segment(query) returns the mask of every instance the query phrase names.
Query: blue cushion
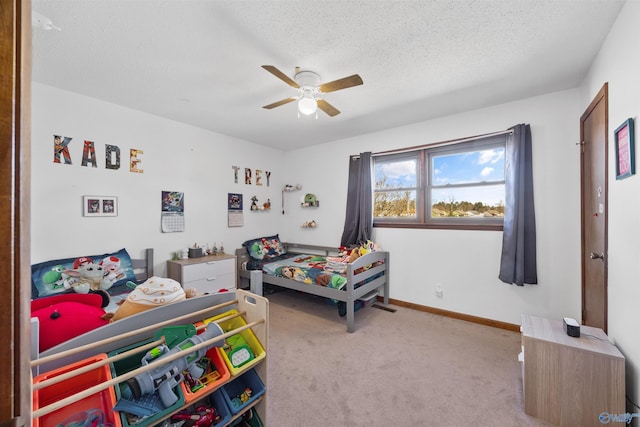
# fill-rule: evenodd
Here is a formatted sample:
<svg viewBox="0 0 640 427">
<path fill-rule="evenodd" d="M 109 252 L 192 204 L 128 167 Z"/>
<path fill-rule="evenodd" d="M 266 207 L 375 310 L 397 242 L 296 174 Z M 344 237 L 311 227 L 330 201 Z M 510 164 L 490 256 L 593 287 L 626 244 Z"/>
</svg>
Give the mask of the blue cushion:
<svg viewBox="0 0 640 427">
<path fill-rule="evenodd" d="M 245 247 L 250 257 L 258 260 L 275 258 L 287 253 L 284 246 L 281 242 L 278 234 L 275 235 L 262 237 L 245 241 L 241 246 Z"/>
<path fill-rule="evenodd" d="M 32 299 L 55 295 L 67 292 L 73 292 L 64 286 L 62 274 L 63 270 L 71 270 L 77 267 L 76 262 L 83 258 L 89 258 L 96 264 L 102 264 L 104 268 L 108 264 L 112 264 L 114 269 L 113 274 L 117 278 L 108 292 L 112 294 L 120 293 L 126 288 L 121 288 L 128 281 L 136 281 L 135 274 L 132 266 L 131 259 L 127 251 L 124 248 L 114 253 L 110 253 L 52 260 L 32 265 Z M 116 264 L 119 260 L 119 266 Z"/>
</svg>

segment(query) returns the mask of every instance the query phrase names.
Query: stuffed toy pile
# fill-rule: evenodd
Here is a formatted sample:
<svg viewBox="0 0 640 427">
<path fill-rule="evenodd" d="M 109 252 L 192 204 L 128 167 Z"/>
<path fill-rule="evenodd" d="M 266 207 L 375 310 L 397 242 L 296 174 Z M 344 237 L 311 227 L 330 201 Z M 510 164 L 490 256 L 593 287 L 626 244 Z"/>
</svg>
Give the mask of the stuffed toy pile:
<svg viewBox="0 0 640 427">
<path fill-rule="evenodd" d="M 168 278 L 164 278 L 153 276 L 141 284 L 136 286 L 133 282 L 128 282 L 126 286 L 135 287 L 116 311 L 111 320 L 116 321 L 135 314 L 164 305 L 179 301 L 185 300 L 186 298 L 195 296 L 196 292 L 192 289 L 184 290 L 178 281 Z"/>
</svg>

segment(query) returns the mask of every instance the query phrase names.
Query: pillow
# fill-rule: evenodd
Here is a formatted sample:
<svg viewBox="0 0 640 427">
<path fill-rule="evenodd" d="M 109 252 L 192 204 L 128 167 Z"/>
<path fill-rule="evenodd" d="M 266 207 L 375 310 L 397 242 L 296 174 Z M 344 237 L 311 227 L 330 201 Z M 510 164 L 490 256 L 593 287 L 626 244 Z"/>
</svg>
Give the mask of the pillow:
<svg viewBox="0 0 640 427">
<path fill-rule="evenodd" d="M 250 256 L 251 257 L 258 260 L 271 259 L 287 253 L 285 247 L 281 242 L 278 234 L 271 236 L 258 238 L 246 241 L 242 245 L 247 251 Z"/>
<path fill-rule="evenodd" d="M 63 342 L 109 323 L 108 316 L 102 308 L 102 297 L 97 294 L 79 294 L 56 295 L 38 299 L 31 302 L 31 317 L 37 317 L 39 321 L 39 349 L 41 353 Z"/>
<path fill-rule="evenodd" d="M 63 271 L 76 269 L 80 263 L 89 261 L 103 266 L 105 273 L 113 277 L 114 283 L 112 287 L 107 291 L 111 294 L 116 294 L 121 292 L 121 286 L 125 285 L 128 281 L 136 282 L 136 278 L 128 252 L 124 248 L 114 253 L 110 253 L 62 259 L 52 260 L 32 265 L 32 299 L 61 294 L 70 291 L 65 285 L 66 275 L 63 275 Z"/>
</svg>

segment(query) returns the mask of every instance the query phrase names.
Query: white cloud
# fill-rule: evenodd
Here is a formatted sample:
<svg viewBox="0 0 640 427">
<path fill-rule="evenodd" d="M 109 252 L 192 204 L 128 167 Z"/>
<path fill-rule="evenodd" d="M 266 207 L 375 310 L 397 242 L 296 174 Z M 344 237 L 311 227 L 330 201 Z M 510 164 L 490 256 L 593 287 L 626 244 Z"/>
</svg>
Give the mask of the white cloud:
<svg viewBox="0 0 640 427">
<path fill-rule="evenodd" d="M 386 163 L 381 165 L 381 169 L 384 175 L 390 178 L 396 178 L 408 176 L 415 176 L 416 168 L 416 163 L 413 161 L 406 161 L 400 162 Z"/>
<path fill-rule="evenodd" d="M 481 176 L 485 177 L 490 175 L 494 172 L 494 168 L 490 167 L 486 167 L 480 172 Z"/>
<path fill-rule="evenodd" d="M 504 156 L 504 150 L 486 150 L 481 152 L 480 151 L 480 156 L 478 160 L 478 164 L 495 163 L 501 160 Z"/>
</svg>

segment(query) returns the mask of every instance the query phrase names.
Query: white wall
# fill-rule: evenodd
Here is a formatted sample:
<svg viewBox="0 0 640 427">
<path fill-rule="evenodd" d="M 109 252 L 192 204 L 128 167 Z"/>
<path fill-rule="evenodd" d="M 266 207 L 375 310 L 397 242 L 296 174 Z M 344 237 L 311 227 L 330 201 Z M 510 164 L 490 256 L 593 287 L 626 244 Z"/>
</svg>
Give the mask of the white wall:
<svg viewBox="0 0 640 427">
<path fill-rule="evenodd" d="M 518 324 L 522 313 L 554 317 L 570 316 L 580 318 L 580 294 L 579 153 L 576 143 L 579 138 L 579 90 L 570 90 L 371 134 L 287 153 L 287 173 L 291 181 L 300 181 L 304 188 L 301 193 L 311 192 L 318 196 L 320 207 L 316 209 L 293 208 L 287 213 L 295 227 L 287 229 L 287 237 L 294 241 L 335 246 L 339 244 L 344 222 L 347 185 L 348 156 L 364 151 L 375 152 L 430 143 L 503 130 L 518 123 L 530 123 L 532 129 L 534 164 L 534 185 L 538 242 L 538 285 L 519 287 L 502 283 L 498 278 L 502 232 L 401 229 L 374 229 L 374 240 L 391 253 L 391 298 L 462 313 Z M 314 219 L 319 223 L 317 229 L 304 229 L 299 226 L 308 219 Z M 442 299 L 435 295 L 435 285 L 441 285 L 444 291 Z"/>
<path fill-rule="evenodd" d="M 282 216 L 278 208 L 268 212 L 249 212 L 250 198 L 255 194 L 260 201 L 279 201 L 283 184 L 281 152 L 236 139 L 33 82 L 32 110 L 31 245 L 31 263 L 52 259 L 102 253 L 126 247 L 133 257 L 140 257 L 145 247 L 155 248 L 155 274 L 166 274 L 166 261 L 173 252 L 196 242 L 224 244 L 226 252 L 231 252 L 245 240 L 265 232 L 279 232 Z M 185 192 L 185 233 L 162 233 L 160 229 L 161 194 L 163 190 Z M 82 195 L 118 196 L 119 212 L 117 217 L 82 217 Z M 227 228 L 227 196 L 230 192 L 244 194 L 245 227 Z M 53 163 L 53 134 L 74 138 L 70 145 L 72 165 Z M 244 167 L 272 171 L 269 188 L 264 177 L 262 186 L 244 184 Z M 122 156 L 120 170 L 105 169 L 105 144 L 120 146 Z M 97 168 L 81 166 L 83 140 L 93 141 L 96 148 Z M 128 151 L 132 148 L 144 150 L 139 167 L 145 173 L 130 173 Z M 241 167 L 238 184 L 234 183 L 232 165 Z"/>
<path fill-rule="evenodd" d="M 246 239 L 278 232 L 284 240 L 338 246 L 342 232 L 345 212 L 349 155 L 368 150 L 375 152 L 503 130 L 519 122 L 532 124 L 534 164 L 534 185 L 537 218 L 539 285 L 518 287 L 497 280 L 502 233 L 490 231 L 415 230 L 375 229 L 375 240 L 392 255 L 391 298 L 517 324 L 523 312 L 553 317 L 570 316 L 579 318 L 579 153 L 575 143 L 578 139 L 579 91 L 571 90 L 285 153 L 50 87 L 33 84 L 32 205 L 32 262 L 109 251 L 125 247 L 136 257 L 148 246 L 156 250 L 156 274 L 165 274 L 165 261 L 175 251 L 195 242 L 223 242 L 229 252 Z M 160 194 L 162 190 L 184 191 L 186 208 L 185 233 L 160 233 Z M 85 194 L 118 196 L 120 214 L 115 218 L 88 218 L 81 215 L 81 197 Z M 245 228 L 227 228 L 226 197 L 230 191 L 245 194 Z M 270 187 L 245 186 L 241 170 L 239 184 L 233 182 L 232 165 L 272 171 Z M 53 134 L 71 137 L 72 165 L 53 164 Z M 123 153 L 121 170 L 104 169 L 104 144 L 118 145 Z M 98 168 L 80 166 L 81 146 L 84 139 L 96 142 Z M 127 155 L 129 148 L 143 149 L 142 174 L 129 173 Z M 255 193 L 262 202 L 269 196 L 274 205 L 271 212 L 250 212 L 250 199 Z M 285 193 L 286 215 L 281 214 L 281 190 L 285 183 L 303 185 L 302 191 Z M 317 194 L 320 208 L 302 209 L 299 203 L 306 192 Z M 302 223 L 313 218 L 318 223 L 318 228 L 301 228 Z M 435 285 L 443 286 L 443 298 L 435 296 Z"/>
<path fill-rule="evenodd" d="M 628 118 L 633 118 L 635 123 L 636 153 L 636 171 L 638 172 L 638 115 L 640 111 L 640 58 L 637 53 L 640 28 L 637 24 L 640 19 L 640 1 L 627 1 L 582 86 L 581 109 L 587 107 L 604 82 L 608 82 L 609 100 L 609 166 L 608 273 L 608 334 L 626 357 L 627 389 L 630 398 L 637 405 L 640 401 L 640 341 L 638 337 L 640 289 L 640 225 L 640 178 L 636 175 L 620 181 L 615 181 L 615 169 L 614 130 Z M 628 409 L 632 412 L 640 412 L 637 407 Z"/>
</svg>

